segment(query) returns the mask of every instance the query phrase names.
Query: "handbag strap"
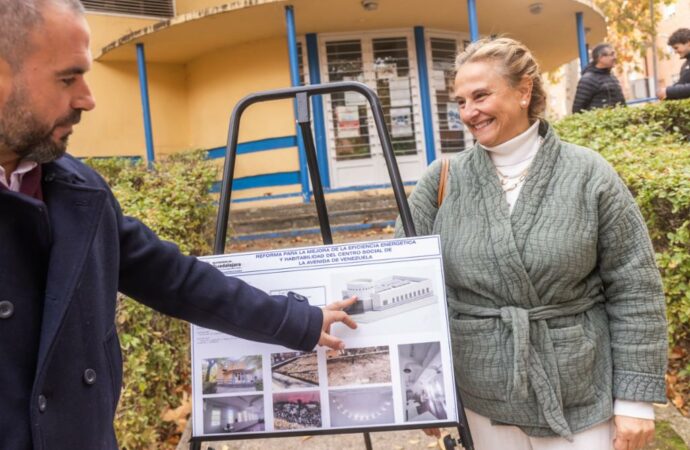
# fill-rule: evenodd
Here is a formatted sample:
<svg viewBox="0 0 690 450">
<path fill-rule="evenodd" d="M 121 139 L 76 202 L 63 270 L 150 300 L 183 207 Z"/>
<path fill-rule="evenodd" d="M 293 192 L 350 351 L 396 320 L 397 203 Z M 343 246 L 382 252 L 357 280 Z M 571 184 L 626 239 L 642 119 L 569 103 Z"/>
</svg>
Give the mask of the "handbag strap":
<svg viewBox="0 0 690 450">
<path fill-rule="evenodd" d="M 442 159 L 442 163 L 438 189 L 437 206 L 439 207 L 442 205 L 446 192 L 450 167 L 450 159 Z"/>
</svg>

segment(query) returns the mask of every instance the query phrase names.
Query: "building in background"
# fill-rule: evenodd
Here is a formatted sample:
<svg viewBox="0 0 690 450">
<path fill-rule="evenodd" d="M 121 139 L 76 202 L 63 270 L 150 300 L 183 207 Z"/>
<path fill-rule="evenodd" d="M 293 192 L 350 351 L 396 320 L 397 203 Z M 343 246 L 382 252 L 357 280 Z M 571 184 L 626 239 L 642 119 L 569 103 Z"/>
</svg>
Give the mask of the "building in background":
<svg viewBox="0 0 690 450">
<path fill-rule="evenodd" d="M 588 0 L 552 0 L 543 3 L 527 0 L 494 0 L 486 3 L 473 0 L 248 0 L 225 2 L 219 0 L 83 0 L 92 32 L 93 69 L 88 78 L 99 106 L 85 117 L 73 137 L 70 151 L 78 157 L 119 155 L 150 158 L 191 149 L 205 149 L 222 164 L 230 114 L 235 104 L 247 94 L 296 84 L 356 80 L 373 87 L 380 96 L 402 176 L 405 182 L 414 182 L 433 159 L 466 149 L 472 142 L 461 123 L 452 92 L 454 54 L 479 35 L 505 34 L 526 43 L 535 53 L 545 71 L 552 70 L 578 56 L 578 51 L 603 39 L 606 27 L 602 16 Z M 291 100 L 251 106 L 242 120 L 233 194 L 234 202 L 270 197 L 297 201 L 310 195 L 305 159 L 300 153 Z M 314 130 L 323 183 L 327 192 L 354 190 L 386 185 L 389 181 L 371 113 L 359 94 L 342 93 L 323 97 L 313 102 Z M 142 98 L 150 99 L 150 120 L 142 118 Z M 298 69 L 299 80 L 291 79 L 291 64 Z"/>
</svg>

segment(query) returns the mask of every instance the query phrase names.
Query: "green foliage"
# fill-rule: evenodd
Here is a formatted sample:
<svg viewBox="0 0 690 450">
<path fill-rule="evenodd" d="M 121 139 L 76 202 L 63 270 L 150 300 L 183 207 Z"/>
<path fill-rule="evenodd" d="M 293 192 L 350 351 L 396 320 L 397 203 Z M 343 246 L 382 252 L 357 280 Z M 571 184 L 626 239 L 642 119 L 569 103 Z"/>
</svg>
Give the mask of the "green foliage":
<svg viewBox="0 0 690 450">
<path fill-rule="evenodd" d="M 167 442 L 177 433 L 176 424 L 163 421 L 160 414 L 180 405 L 185 392 L 189 391 L 190 373 L 188 324 L 162 315 L 123 296 L 119 303 L 117 313 L 117 324 L 124 356 L 124 386 L 115 422 L 118 439 L 123 450 L 154 448 L 174 448 L 174 446 L 159 443 Z M 202 151 L 172 156 L 156 164 L 150 171 L 143 162 L 133 164 L 130 160 L 116 158 L 87 160 L 87 163 L 99 171 L 110 184 L 125 213 L 139 219 L 155 231 L 160 238 L 177 243 L 183 252 L 193 254 L 209 253 L 210 249 L 210 228 L 214 222 L 214 205 L 208 190 L 218 174 L 214 166 L 205 160 Z"/>
<path fill-rule="evenodd" d="M 670 101 L 633 108 L 622 108 L 599 110 L 570 116 L 555 124 L 555 128 L 564 140 L 595 149 L 611 162 L 633 193 L 647 222 L 656 252 L 657 262 L 663 277 L 669 320 L 669 335 L 672 346 L 687 341 L 690 337 L 690 142 L 690 101 Z"/>
<path fill-rule="evenodd" d="M 657 26 L 662 16 L 661 12 L 663 6 L 671 4 L 675 0 L 653 0 L 654 8 L 654 21 L 652 22 L 649 0 L 594 0 L 594 4 L 601 10 L 605 17 L 607 28 L 606 41 L 612 44 L 617 52 L 619 61 L 630 65 L 634 69 L 640 70 L 639 61 L 651 46 L 652 40 L 651 36 L 655 34 Z"/>
</svg>

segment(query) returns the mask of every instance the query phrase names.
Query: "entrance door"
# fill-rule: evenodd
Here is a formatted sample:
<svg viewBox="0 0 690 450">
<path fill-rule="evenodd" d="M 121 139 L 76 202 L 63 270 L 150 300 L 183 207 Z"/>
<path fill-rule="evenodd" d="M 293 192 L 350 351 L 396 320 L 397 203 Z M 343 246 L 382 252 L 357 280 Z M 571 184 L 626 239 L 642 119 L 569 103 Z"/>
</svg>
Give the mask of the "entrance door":
<svg viewBox="0 0 690 450">
<path fill-rule="evenodd" d="M 325 64 L 324 71 L 329 82 L 351 80 L 363 82 L 375 90 L 380 98 L 386 124 L 391 135 L 392 146 L 404 181 L 417 180 L 427 165 L 422 143 L 423 141 L 415 58 L 410 46 L 411 36 L 399 33 L 389 36 L 342 39 L 325 39 L 322 50 Z M 336 93 L 325 98 L 331 181 L 332 187 L 386 184 L 390 182 L 372 114 L 364 97 L 355 93 Z"/>
</svg>

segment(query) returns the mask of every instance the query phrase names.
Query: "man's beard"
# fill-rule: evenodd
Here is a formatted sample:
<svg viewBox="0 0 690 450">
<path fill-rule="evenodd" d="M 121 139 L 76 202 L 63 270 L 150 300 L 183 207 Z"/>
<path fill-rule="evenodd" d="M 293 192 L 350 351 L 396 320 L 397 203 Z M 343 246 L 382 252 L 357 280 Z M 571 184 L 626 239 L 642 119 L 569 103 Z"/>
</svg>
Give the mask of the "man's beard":
<svg viewBox="0 0 690 450">
<path fill-rule="evenodd" d="M 8 98 L 0 113 L 0 149 L 4 147 L 17 155 L 19 160 L 34 161 L 40 164 L 53 161 L 63 156 L 66 151 L 68 135 L 56 142 L 52 137 L 53 130 L 59 126 L 73 125 L 80 122 L 81 110 L 73 110 L 66 116 L 59 119 L 54 127 L 40 122 L 27 107 L 28 101 L 28 96 L 22 86 L 16 86 Z"/>
</svg>

